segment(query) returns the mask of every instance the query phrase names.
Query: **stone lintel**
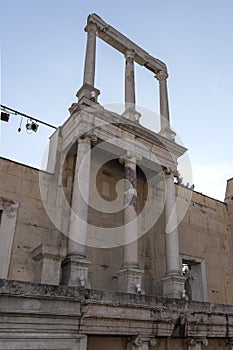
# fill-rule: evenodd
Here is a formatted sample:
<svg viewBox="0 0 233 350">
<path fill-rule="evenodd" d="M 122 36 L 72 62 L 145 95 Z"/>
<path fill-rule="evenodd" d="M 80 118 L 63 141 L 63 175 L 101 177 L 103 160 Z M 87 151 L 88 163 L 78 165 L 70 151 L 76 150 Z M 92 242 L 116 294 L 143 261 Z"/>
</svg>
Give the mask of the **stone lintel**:
<svg viewBox="0 0 233 350">
<path fill-rule="evenodd" d="M 156 73 L 161 70 L 163 71 L 167 71 L 166 65 L 160 60 L 151 56 L 151 55 L 136 44 L 132 41 L 126 37 L 114 28 L 102 20 L 99 16 L 95 14 L 88 15 L 88 23 L 91 22 L 96 24 L 98 29 L 97 32 L 97 36 L 123 54 L 125 54 L 127 50 L 134 50 L 135 53 L 134 60 L 136 62 L 142 66 L 145 66 L 146 68 L 154 73 Z"/>
<path fill-rule="evenodd" d="M 121 270 L 119 271 L 117 275 L 118 279 L 118 287 L 119 291 L 129 293 L 145 294 L 144 293 L 142 289 L 142 279 L 144 272 L 144 270 L 142 270 L 136 267 L 127 266 L 123 265 Z"/>
<path fill-rule="evenodd" d="M 64 259 L 66 252 L 64 247 L 57 247 L 50 245 L 40 245 L 31 252 L 31 256 L 35 263 L 34 282 L 38 283 L 58 285 L 60 281 L 61 265 L 61 260 Z"/>
<path fill-rule="evenodd" d="M 88 281 L 88 268 L 91 263 L 91 262 L 86 259 L 86 258 L 74 255 L 70 255 L 72 256 L 67 256 L 62 262 L 62 279 L 61 283 L 66 285 L 82 287 L 83 288 L 90 288 L 90 284 Z"/>
<path fill-rule="evenodd" d="M 170 275 L 166 275 L 161 280 L 163 288 L 163 297 L 171 298 L 175 298 L 180 299 L 185 296 L 184 292 L 185 288 L 184 287 L 185 279 L 186 278 L 181 275 L 176 274 L 172 274 Z"/>
</svg>

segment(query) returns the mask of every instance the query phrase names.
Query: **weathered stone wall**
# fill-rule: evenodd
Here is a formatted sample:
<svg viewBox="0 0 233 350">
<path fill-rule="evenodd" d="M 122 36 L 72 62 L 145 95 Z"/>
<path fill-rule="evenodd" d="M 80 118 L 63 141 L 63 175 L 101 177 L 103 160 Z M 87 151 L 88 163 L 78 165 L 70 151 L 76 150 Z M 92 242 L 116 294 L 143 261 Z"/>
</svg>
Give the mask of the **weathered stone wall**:
<svg viewBox="0 0 233 350">
<path fill-rule="evenodd" d="M 87 346 L 87 350 L 101 350 L 105 349 L 118 350 L 125 350 L 126 348 L 126 344 L 127 340 L 126 337 L 112 337 L 94 336 L 90 336 L 89 338 L 88 336 Z"/>
<path fill-rule="evenodd" d="M 180 205 L 187 202 L 191 192 L 192 199 L 187 212 L 179 227 L 180 235 L 180 251 L 181 255 L 195 259 L 202 259 L 205 266 L 209 302 L 225 303 L 229 304 L 233 303 L 233 272 L 231 252 L 233 247 L 232 233 L 226 204 L 190 190 L 179 186 L 178 198 Z M 66 237 L 57 231 L 46 214 L 40 195 L 39 186 L 38 170 L 1 158 L 0 196 L 9 199 L 19 202 L 19 206 L 9 274 L 9 279 L 13 279 L 25 281 L 33 281 L 35 269 L 31 255 L 31 251 L 42 244 L 47 244 L 66 248 Z M 161 295 L 160 279 L 164 276 L 166 270 L 164 228 L 164 214 L 162 213 L 155 225 L 151 228 L 149 232 L 139 239 L 139 258 L 140 266 L 144 271 L 144 289 L 147 294 Z M 107 249 L 87 247 L 87 257 L 92 263 L 89 268 L 90 282 L 93 288 L 109 290 L 116 288 L 117 284 L 116 274 L 120 269 L 122 262 L 123 251 L 122 247 Z M 123 168 L 117 160 L 105 165 L 99 172 L 97 178 L 97 190 L 106 201 L 112 201 L 117 197 L 116 184 L 124 178 Z M 122 211 L 112 214 L 104 214 L 89 208 L 89 215 L 90 224 L 110 227 L 123 224 L 123 215 Z M 62 184 L 69 203 L 71 200 L 71 193 L 75 160 L 75 157 L 70 155 L 66 160 L 63 169 Z M 138 171 L 138 211 L 141 211 L 146 200 L 147 190 L 143 174 Z M 93 187 L 94 178 L 91 182 Z"/>
<path fill-rule="evenodd" d="M 229 221 L 226 204 L 196 192 L 192 192 L 192 199 L 187 212 L 179 227 L 180 235 L 180 253 L 195 258 L 200 258 L 204 259 L 205 264 L 208 295 L 208 302 L 221 303 L 233 304 L 233 273 L 232 257 L 233 237 Z M 189 190 L 185 188 L 179 188 L 180 200 L 184 202 L 187 198 Z"/>
<path fill-rule="evenodd" d="M 0 306 L 1 310 L 0 325 L 0 349 L 61 349 L 75 349 L 84 350 L 115 349 L 120 350 L 135 349 L 135 347 L 127 347 L 127 343 L 134 344 L 135 338 L 139 339 L 137 350 L 188 350 L 192 349 L 223 350 L 231 349 L 227 344 L 232 341 L 233 331 L 232 325 L 233 311 L 232 306 L 187 301 L 128 294 L 124 293 L 89 290 L 66 286 L 53 286 L 13 281 L 0 280 Z M 199 347 L 188 347 L 188 342 L 204 344 Z"/>
<path fill-rule="evenodd" d="M 52 224 L 46 213 L 41 199 L 39 185 L 39 170 L 1 158 L 0 179 L 0 196 L 9 199 L 16 201 L 19 203 L 18 213 L 13 244 L 9 275 L 9 279 L 12 279 L 24 281 L 33 281 L 34 277 L 34 268 L 32 259 L 30 255 L 31 251 L 41 244 L 48 244 L 58 246 L 64 245 L 64 237 L 56 229 Z"/>
</svg>

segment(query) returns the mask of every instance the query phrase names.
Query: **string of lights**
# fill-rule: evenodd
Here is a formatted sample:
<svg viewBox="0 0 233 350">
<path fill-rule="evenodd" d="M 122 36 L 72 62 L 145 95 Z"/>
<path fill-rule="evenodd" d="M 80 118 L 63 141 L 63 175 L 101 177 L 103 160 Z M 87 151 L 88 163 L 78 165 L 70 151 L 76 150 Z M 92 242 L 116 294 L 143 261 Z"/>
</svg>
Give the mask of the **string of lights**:
<svg viewBox="0 0 233 350">
<path fill-rule="evenodd" d="M 18 111 L 8 107 L 1 104 L 0 106 L 1 110 L 1 121 L 9 122 L 10 115 L 17 115 L 21 116 L 20 126 L 18 129 L 19 133 L 21 131 L 21 127 L 22 121 L 23 118 L 27 118 L 26 129 L 27 131 L 31 131 L 35 132 L 37 131 L 39 126 L 38 123 L 54 129 L 58 129 L 55 126 L 41 120 L 35 118 L 26 114 L 22 113 Z"/>
</svg>

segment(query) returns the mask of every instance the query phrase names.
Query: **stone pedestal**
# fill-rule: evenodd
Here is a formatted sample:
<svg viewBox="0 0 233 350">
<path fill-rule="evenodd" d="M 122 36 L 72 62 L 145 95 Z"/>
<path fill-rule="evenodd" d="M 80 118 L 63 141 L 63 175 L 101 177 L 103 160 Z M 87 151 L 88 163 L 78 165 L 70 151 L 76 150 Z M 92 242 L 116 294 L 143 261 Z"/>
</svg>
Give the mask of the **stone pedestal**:
<svg viewBox="0 0 233 350">
<path fill-rule="evenodd" d="M 134 107 L 129 107 L 123 112 L 122 116 L 127 119 L 136 123 L 140 123 L 139 122 L 141 115 L 140 113 L 136 111 Z"/>
<path fill-rule="evenodd" d="M 159 132 L 160 135 L 170 140 L 175 141 L 175 139 L 176 133 L 169 127 L 162 127 L 160 131 Z"/>
<path fill-rule="evenodd" d="M 100 90 L 99 90 L 92 85 L 89 84 L 84 82 L 82 86 L 78 91 L 76 94 L 76 95 L 78 98 L 78 102 L 79 104 L 83 104 L 87 106 L 95 106 L 97 102 L 99 94 L 100 94 Z"/>
<path fill-rule="evenodd" d="M 88 281 L 88 266 L 92 263 L 84 258 L 83 258 L 76 256 L 68 256 L 62 263 L 62 279 L 61 283 L 66 285 L 75 286 L 86 288 L 90 288 L 90 285 Z"/>
<path fill-rule="evenodd" d="M 118 287 L 119 291 L 129 293 L 136 293 L 143 294 L 143 292 L 141 289 L 142 283 L 142 279 L 144 271 L 139 269 L 138 267 L 129 267 L 131 266 L 125 267 L 123 266 L 121 270 L 117 273 L 118 279 Z"/>
<path fill-rule="evenodd" d="M 184 286 L 185 280 L 186 278 L 181 275 L 177 275 L 173 274 L 175 275 L 168 275 L 166 276 L 161 280 L 163 289 L 163 295 L 164 297 L 181 299 L 184 294 Z"/>
<path fill-rule="evenodd" d="M 52 245 L 41 245 L 34 249 L 31 254 L 32 258 L 35 262 L 35 266 L 34 281 L 35 283 L 48 284 L 59 285 L 60 281 L 61 267 L 61 261 L 65 256 L 65 248 L 50 246 Z"/>
</svg>

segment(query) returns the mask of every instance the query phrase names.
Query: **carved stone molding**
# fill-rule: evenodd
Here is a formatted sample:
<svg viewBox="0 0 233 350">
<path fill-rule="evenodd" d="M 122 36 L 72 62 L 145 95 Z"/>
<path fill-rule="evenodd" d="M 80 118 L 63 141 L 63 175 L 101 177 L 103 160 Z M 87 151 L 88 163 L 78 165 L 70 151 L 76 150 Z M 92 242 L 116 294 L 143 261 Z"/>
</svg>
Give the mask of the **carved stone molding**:
<svg viewBox="0 0 233 350">
<path fill-rule="evenodd" d="M 127 350 L 149 350 L 149 346 L 152 347 L 156 346 L 157 342 L 157 339 L 154 337 L 148 337 L 140 335 L 136 336 L 136 337 L 129 339 L 128 343 Z"/>
<path fill-rule="evenodd" d="M 168 77 L 168 73 L 166 71 L 162 71 L 162 70 L 158 72 L 155 76 L 156 78 L 159 82 L 167 79 Z"/>
<path fill-rule="evenodd" d="M 207 346 L 208 344 L 208 339 L 205 337 L 200 337 L 196 338 L 189 338 L 185 340 L 187 341 L 185 341 L 189 346 L 194 347 L 199 344 L 202 345 L 200 344 Z"/>
</svg>

